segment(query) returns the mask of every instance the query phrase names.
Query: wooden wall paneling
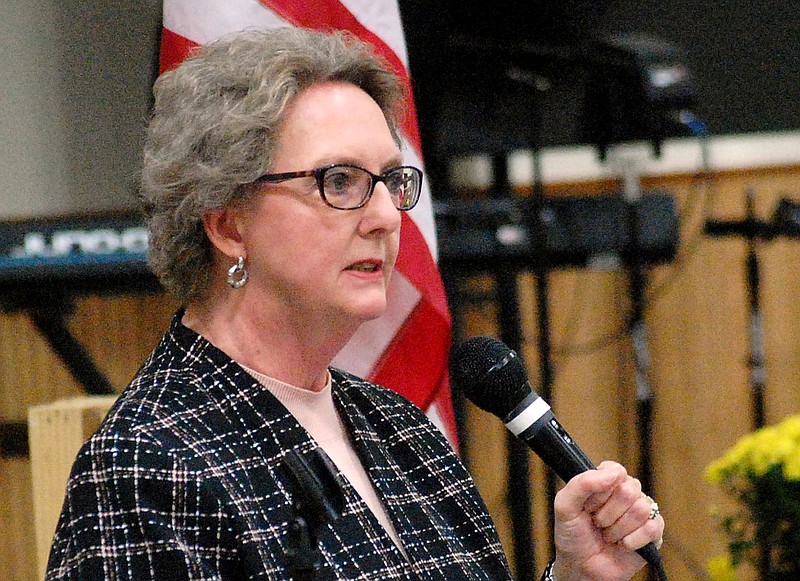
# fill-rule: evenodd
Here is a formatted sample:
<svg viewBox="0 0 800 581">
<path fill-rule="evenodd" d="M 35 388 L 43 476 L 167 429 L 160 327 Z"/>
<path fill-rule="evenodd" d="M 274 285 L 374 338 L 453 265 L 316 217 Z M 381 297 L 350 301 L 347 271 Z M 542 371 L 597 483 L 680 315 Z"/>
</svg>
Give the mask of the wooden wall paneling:
<svg viewBox="0 0 800 581">
<path fill-rule="evenodd" d="M 102 371 L 108 375 L 114 385 L 121 389 L 130 379 L 165 329 L 175 305 L 165 295 L 131 295 L 114 297 L 81 297 L 76 302 L 76 310 L 69 320 L 71 330 L 89 351 Z M 4 380 L 0 383 L 0 417 L 7 422 L 26 422 L 28 407 L 82 394 L 82 390 L 36 330 L 23 312 L 0 315 L 0 372 Z M 33 504 L 31 492 L 31 467 L 28 459 L 2 458 L 0 464 L 0 578 L 12 581 L 32 581 L 37 578 L 33 524 Z"/>
<path fill-rule="evenodd" d="M 0 372 L 4 380 L 0 383 L 0 412 L 4 421 L 25 421 L 28 407 L 50 399 L 79 394 L 79 389 L 66 368 L 52 351 L 23 312 L 0 315 Z"/>
<path fill-rule="evenodd" d="M 742 293 L 741 253 L 734 241 L 708 239 L 702 235 L 706 195 L 712 195 L 709 207 L 717 206 L 728 190 L 721 184 L 700 184 L 691 176 L 675 176 L 653 181 L 652 185 L 665 187 L 673 193 L 682 212 L 682 245 L 679 261 L 651 272 L 647 317 L 652 365 L 650 378 L 655 396 L 653 435 L 654 490 L 668 523 L 665 546 L 661 549 L 671 579 L 693 579 L 702 575 L 708 557 L 721 551 L 722 545 L 708 512 L 717 494 L 703 479 L 704 466 L 715 457 L 725 428 L 736 424 L 726 419 L 730 413 L 739 414 L 748 407 L 744 360 L 737 353 L 745 342 L 736 324 L 744 320 L 745 297 Z M 727 405 L 720 405 L 720 394 Z M 724 385 L 722 393 L 716 383 Z"/>
<path fill-rule="evenodd" d="M 683 265 L 681 273 L 651 305 L 654 354 L 654 382 L 658 388 L 654 452 L 657 462 L 657 490 L 669 523 L 669 532 L 664 552 L 672 577 L 691 579 L 697 576 L 709 557 L 724 552 L 724 541 L 708 511 L 714 504 L 729 505 L 728 500 L 703 480 L 705 466 L 751 429 L 751 397 L 747 359 L 749 351 L 747 301 L 744 266 L 746 242 L 734 239 L 701 238 L 694 255 Z M 770 172 L 732 172 L 715 177 L 717 191 L 712 206 L 714 218 L 739 219 L 743 217 L 744 190 L 756 183 L 758 190 L 773 190 L 775 185 Z M 773 205 L 767 196 L 757 195 L 756 206 L 759 216 L 770 217 Z M 666 181 L 685 197 L 690 189 L 689 181 L 673 178 Z M 765 265 L 761 272 L 765 289 L 779 284 Z M 778 329 L 767 321 L 767 333 L 785 335 L 788 329 Z M 769 394 L 768 409 L 774 397 Z M 768 350 L 768 361 L 773 357 Z"/>
<path fill-rule="evenodd" d="M 174 301 L 165 294 L 129 294 L 111 297 L 88 295 L 78 301 L 75 313 L 71 319 L 71 327 L 74 333 L 92 355 L 97 364 L 117 389 L 122 389 L 131 379 L 133 375 L 155 346 L 168 325 L 176 308 Z"/>
<path fill-rule="evenodd" d="M 31 490 L 30 463 L 27 459 L 15 458 L 0 458 L 0 578 L 9 581 L 33 581 L 37 579 L 35 569 L 35 544 L 34 523 L 32 515 L 33 507 Z"/>
<path fill-rule="evenodd" d="M 0 316 L 0 415 L 3 422 L 26 422 L 28 406 L 53 398 L 79 394 L 79 389 L 65 367 L 52 352 L 23 313 L 15 312 Z M 0 565 L 0 578 L 10 581 L 32 581 L 36 579 L 35 564 L 35 547 L 33 525 L 33 504 L 31 490 L 30 463 L 27 458 L 1 458 L 0 463 Z"/>
<path fill-rule="evenodd" d="M 720 173 L 709 184 L 689 174 L 646 179 L 644 187 L 663 187 L 673 192 L 682 211 L 682 239 L 691 249 L 678 264 L 656 267 L 649 275 L 652 300 L 646 314 L 653 362 L 651 380 L 656 391 L 656 415 L 653 440 L 656 491 L 670 521 L 664 554 L 673 578 L 692 579 L 702 575 L 706 560 L 725 547 L 708 512 L 713 504 L 727 504 L 727 500 L 703 480 L 704 467 L 750 428 L 750 397 L 747 363 L 747 310 L 744 280 L 744 242 L 731 239 L 712 239 L 702 235 L 702 225 L 710 210 L 716 218 L 734 219 L 743 213 L 743 190 L 755 184 L 761 190 L 789 189 L 798 180 L 791 170 L 789 178 L 776 179 L 772 172 L 750 171 Z M 557 355 L 553 405 L 561 420 L 593 458 L 614 457 L 635 470 L 639 436 L 632 424 L 635 418 L 629 338 L 625 337 L 606 348 L 608 353 Z M 588 314 L 598 317 L 586 326 L 594 331 L 615 320 L 624 324 L 627 288 L 624 273 L 608 275 L 606 292 L 593 292 Z M 551 328 L 555 346 L 560 332 L 569 332 L 565 314 L 576 279 L 603 276 L 587 271 L 551 274 Z M 780 377 L 791 377 L 795 367 L 771 364 L 774 381 L 768 383 L 768 409 L 784 410 L 795 405 L 799 390 L 778 387 Z M 783 344 L 780 360 L 794 362 L 792 342 L 778 339 L 792 332 L 787 322 L 800 319 L 787 313 L 786 300 L 772 300 L 773 318 L 784 324 L 767 326 L 768 337 L 774 334 L 773 344 Z M 771 285 L 784 288 L 793 275 L 791 268 L 780 270 L 783 280 L 766 273 L 770 266 L 786 260 L 785 251 L 770 263 L 767 248 L 762 272 L 765 301 L 769 301 Z M 532 282 L 528 281 L 529 292 L 522 292 L 522 314 L 527 344 L 526 355 L 535 349 L 535 304 L 524 299 L 532 294 Z M 777 199 L 757 198 L 758 212 L 768 215 Z M 586 189 L 582 184 L 561 184 L 558 189 L 563 194 Z M 615 417 L 610 431 L 619 437 L 609 439 L 607 417 Z M 779 355 L 768 351 L 768 362 Z"/>
<path fill-rule="evenodd" d="M 663 504 L 671 505 L 669 527 L 675 541 L 664 548 L 668 559 L 672 558 L 676 577 L 689 579 L 701 576 L 706 559 L 723 546 L 708 516 L 708 507 L 720 496 L 701 480 L 705 465 L 748 428 L 745 424 L 737 428 L 730 414 L 739 420 L 748 413 L 747 369 L 743 358 L 747 337 L 741 332 L 746 313 L 741 265 L 743 254 L 737 242 L 705 239 L 701 228 L 709 210 L 718 218 L 735 217 L 743 208 L 741 189 L 750 182 L 758 183 L 766 172 L 724 172 L 707 181 L 688 174 L 643 179 L 643 188 L 663 187 L 673 192 L 682 212 L 682 247 L 679 262 L 653 269 L 648 276 L 653 297 L 647 315 L 653 361 L 652 380 L 657 397 L 654 442 L 656 489 Z M 629 338 L 623 337 L 602 356 L 595 353 L 558 357 L 553 404 L 561 419 L 594 458 L 596 448 L 602 457 L 616 457 L 630 467 L 635 465 L 639 437 L 633 425 L 632 371 Z M 593 293 L 589 313 L 604 313 L 592 325 L 593 332 L 614 318 L 624 323 L 627 287 L 623 275 L 610 275 L 608 293 Z M 521 292 L 522 315 L 527 345 L 523 348 L 535 383 L 536 306 L 532 299 L 532 283 L 528 280 L 528 292 Z M 558 336 L 565 300 L 564 284 L 569 277 L 586 278 L 592 272 L 551 275 L 551 313 L 554 337 Z M 614 183 L 591 184 L 579 183 L 551 186 L 549 194 L 575 194 L 613 190 Z M 585 401 L 615 418 L 616 441 L 598 432 L 583 434 L 584 426 L 602 425 L 608 416 L 598 418 Z M 707 541 L 699 550 L 688 551 L 678 540 L 687 538 Z M 691 407 L 687 414 L 679 415 L 686 404 Z M 701 487 L 702 495 L 694 494 L 694 487 Z M 710 387 L 716 391 L 712 396 L 704 392 Z M 720 397 L 718 384 L 726 386 Z M 609 449 L 616 453 L 602 454 Z"/>
<path fill-rule="evenodd" d="M 741 290 L 743 282 L 739 266 L 742 254 L 735 241 L 703 241 L 699 252 L 685 267 L 681 279 L 676 281 L 652 307 L 653 381 L 656 393 L 653 455 L 656 463 L 656 493 L 670 525 L 664 554 L 673 577 L 692 578 L 692 567 L 702 568 L 709 557 L 721 551 L 722 545 L 708 510 L 719 494 L 703 481 L 704 467 L 749 427 L 750 399 L 745 358 L 745 298 Z"/>
<path fill-rule="evenodd" d="M 775 241 L 760 253 L 763 279 L 761 296 L 765 323 L 766 387 L 766 417 L 768 423 L 775 423 L 786 416 L 800 413 L 800 240 Z"/>
<path fill-rule="evenodd" d="M 511 516 L 508 509 L 506 494 L 506 485 L 507 481 L 506 466 L 507 451 L 505 442 L 506 430 L 502 423 L 490 414 L 481 410 L 467 401 L 465 407 L 465 422 L 468 439 L 464 442 L 462 451 L 477 486 L 498 529 L 500 538 L 507 555 L 511 555 L 512 542 L 510 535 Z M 461 308 L 463 333 L 467 337 L 482 335 L 499 336 L 496 302 L 488 298 L 494 291 L 494 279 L 486 275 L 469 277 L 457 280 L 467 298 Z"/>
</svg>

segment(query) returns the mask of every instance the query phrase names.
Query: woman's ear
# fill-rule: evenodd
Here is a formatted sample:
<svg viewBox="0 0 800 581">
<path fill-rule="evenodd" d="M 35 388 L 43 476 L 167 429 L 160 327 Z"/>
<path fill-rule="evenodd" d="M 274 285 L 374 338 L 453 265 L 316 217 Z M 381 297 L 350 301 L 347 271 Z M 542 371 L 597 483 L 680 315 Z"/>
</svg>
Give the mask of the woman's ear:
<svg viewBox="0 0 800 581">
<path fill-rule="evenodd" d="M 203 220 L 204 230 L 212 245 L 222 253 L 230 257 L 246 256 L 246 252 L 244 247 L 242 231 L 243 225 L 242 214 L 235 209 L 225 208 L 206 211 Z"/>
</svg>

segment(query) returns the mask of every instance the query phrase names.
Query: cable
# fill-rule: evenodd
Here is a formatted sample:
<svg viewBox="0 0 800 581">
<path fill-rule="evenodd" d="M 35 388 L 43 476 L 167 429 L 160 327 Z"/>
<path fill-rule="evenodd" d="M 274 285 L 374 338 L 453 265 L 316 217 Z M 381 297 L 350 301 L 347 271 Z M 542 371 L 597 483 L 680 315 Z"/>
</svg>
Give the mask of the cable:
<svg viewBox="0 0 800 581">
<path fill-rule="evenodd" d="M 562 341 L 560 346 L 553 349 L 555 355 L 562 356 L 566 356 L 588 354 L 601 350 L 614 344 L 628 336 L 630 324 L 629 322 L 630 316 L 626 314 L 625 321 L 620 328 L 605 335 L 590 339 L 584 342 L 571 345 L 566 340 L 577 331 L 571 329 L 577 329 L 577 325 L 578 315 L 571 316 L 568 324 L 572 327 L 565 330 L 565 337 Z M 587 284 L 583 281 L 577 285 L 578 289 L 575 294 L 583 295 Z M 614 285 L 617 290 L 615 303 L 619 304 L 621 300 L 619 293 L 619 285 Z M 577 299 L 572 303 L 576 305 L 575 311 L 579 310 L 579 303 Z"/>
<path fill-rule="evenodd" d="M 680 223 L 688 223 L 698 219 L 698 224 L 685 238 L 672 262 L 672 270 L 656 285 L 646 291 L 644 308 L 645 312 L 665 292 L 684 271 L 684 267 L 697 250 L 699 243 L 704 238 L 704 226 L 717 195 L 716 183 L 710 170 L 708 135 L 705 124 L 690 111 L 678 111 L 675 118 L 699 139 L 701 169 L 693 175 L 692 188 L 697 191 L 702 186 L 701 196 L 689 195 L 683 205 L 678 211 Z M 564 334 L 565 338 L 558 347 L 553 349 L 554 354 L 561 356 L 591 353 L 605 348 L 623 339 L 630 333 L 630 314 L 625 314 L 625 323 L 617 330 L 605 335 L 578 344 L 570 345 L 569 338 L 575 334 L 578 320 L 578 314 L 571 314 L 568 320 L 567 329 Z M 585 292 L 581 289 L 586 284 L 582 282 L 574 294 L 582 296 Z M 578 301 L 574 300 L 575 310 L 580 308 Z M 699 203 L 699 214 L 695 219 L 694 215 L 698 210 Z"/>
<path fill-rule="evenodd" d="M 660 550 L 668 549 L 674 552 L 683 564 L 691 573 L 694 579 L 710 581 L 710 577 L 706 572 L 703 566 L 696 561 L 690 554 L 686 546 L 676 541 L 669 536 L 665 536 Z"/>
<path fill-rule="evenodd" d="M 704 226 L 709 216 L 718 192 L 715 180 L 710 168 L 709 141 L 709 136 L 704 124 L 689 111 L 682 111 L 678 113 L 679 120 L 699 139 L 701 158 L 701 168 L 693 177 L 693 189 L 697 188 L 698 181 L 703 187 L 703 194 L 694 198 L 699 198 L 702 203 L 697 225 L 691 235 L 687 235 L 673 262 L 673 270 L 655 286 L 646 293 L 645 310 L 662 295 L 682 272 L 685 266 L 697 250 L 699 243 L 704 237 Z M 691 199 L 679 214 L 682 222 L 686 219 L 690 206 Z"/>
</svg>

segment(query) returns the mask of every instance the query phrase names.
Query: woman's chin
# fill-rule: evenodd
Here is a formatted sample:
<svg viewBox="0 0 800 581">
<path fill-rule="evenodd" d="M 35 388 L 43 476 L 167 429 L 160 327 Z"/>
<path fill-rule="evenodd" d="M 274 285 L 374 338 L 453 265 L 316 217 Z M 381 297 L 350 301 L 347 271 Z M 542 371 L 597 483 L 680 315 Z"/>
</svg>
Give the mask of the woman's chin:
<svg viewBox="0 0 800 581">
<path fill-rule="evenodd" d="M 353 313 L 361 322 L 365 322 L 379 318 L 385 313 L 387 305 L 385 297 L 363 302 L 355 306 Z"/>
<path fill-rule="evenodd" d="M 380 318 L 386 311 L 386 306 L 385 304 L 381 307 L 377 307 L 365 310 L 362 315 L 363 322 L 374 320 Z"/>
</svg>

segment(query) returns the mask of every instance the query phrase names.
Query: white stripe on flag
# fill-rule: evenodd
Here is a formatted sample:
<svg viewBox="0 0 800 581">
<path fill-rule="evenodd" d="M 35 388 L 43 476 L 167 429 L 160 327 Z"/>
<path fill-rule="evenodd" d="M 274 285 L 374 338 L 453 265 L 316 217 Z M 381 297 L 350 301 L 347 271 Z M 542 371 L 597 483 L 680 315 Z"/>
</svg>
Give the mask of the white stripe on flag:
<svg viewBox="0 0 800 581">
<path fill-rule="evenodd" d="M 290 24 L 273 12 L 267 9 L 257 0 L 190 0 L 166 0 L 163 6 L 163 27 L 201 45 L 210 43 L 225 35 L 248 28 L 273 28 L 290 26 Z"/>
<path fill-rule="evenodd" d="M 428 180 L 424 176 L 422 193 L 418 205 L 408 213 L 418 227 L 424 238 L 430 253 L 436 263 L 438 254 L 438 249 L 431 193 Z M 403 138 L 403 149 L 404 163 L 416 166 L 424 170 L 423 162 L 418 154 L 410 144 Z"/>
<path fill-rule="evenodd" d="M 337 355 L 332 362 L 333 366 L 343 369 L 360 377 L 367 377 L 377 361 L 381 357 L 399 329 L 416 306 L 420 299 L 420 293 L 399 271 L 395 270 L 392 277 L 387 293 L 388 307 L 381 317 L 362 324 L 347 344 Z"/>
<path fill-rule="evenodd" d="M 372 0 L 340 0 L 359 22 L 379 37 L 397 56 L 403 64 L 407 71 L 409 70 L 408 59 L 398 2 L 376 2 Z M 421 198 L 417 206 L 410 212 L 410 216 L 417 225 L 426 241 L 429 251 L 436 263 L 438 255 L 435 226 L 431 195 L 427 178 L 423 182 L 423 190 Z M 417 152 L 404 136 L 403 141 L 404 163 L 416 166 L 424 170 L 424 165 L 421 158 L 421 152 Z"/>
<path fill-rule="evenodd" d="M 361 24 L 383 40 L 396 55 L 408 71 L 408 59 L 398 2 L 377 2 L 373 0 L 341 0 L 342 4 L 350 11 Z"/>
<path fill-rule="evenodd" d="M 456 448 L 456 442 L 457 438 L 455 433 L 451 433 L 450 427 L 445 423 L 439 410 L 439 403 L 434 399 L 425 411 L 425 414 L 431 422 L 433 424 L 444 434 L 450 443 L 451 447 Z"/>
</svg>

